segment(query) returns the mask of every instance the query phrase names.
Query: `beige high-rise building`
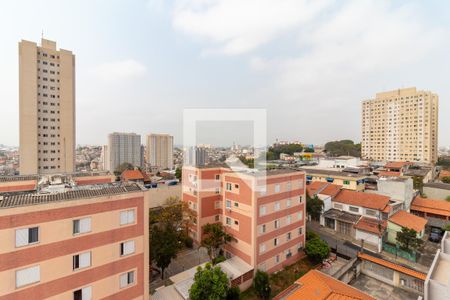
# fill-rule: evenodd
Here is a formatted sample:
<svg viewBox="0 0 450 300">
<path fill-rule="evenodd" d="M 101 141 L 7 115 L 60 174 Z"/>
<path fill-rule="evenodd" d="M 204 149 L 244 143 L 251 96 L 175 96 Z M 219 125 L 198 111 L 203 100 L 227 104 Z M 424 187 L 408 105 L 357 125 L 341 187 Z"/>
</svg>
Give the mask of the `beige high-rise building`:
<svg viewBox="0 0 450 300">
<path fill-rule="evenodd" d="M 429 91 L 417 91 L 415 87 L 377 93 L 375 98 L 363 101 L 362 106 L 362 157 L 366 159 L 384 161 L 415 161 L 433 163 L 437 161 L 438 147 L 438 95 Z"/>
<path fill-rule="evenodd" d="M 75 57 L 71 51 L 56 48 L 56 42 L 42 39 L 40 46 L 33 42 L 22 40 L 19 44 L 19 102 L 20 124 L 20 174 L 43 174 L 73 172 L 75 167 Z"/>
<path fill-rule="evenodd" d="M 160 170 L 167 169 L 173 169 L 173 136 L 166 134 L 149 134 L 147 136 L 146 153 L 147 163 L 152 167 Z"/>
</svg>

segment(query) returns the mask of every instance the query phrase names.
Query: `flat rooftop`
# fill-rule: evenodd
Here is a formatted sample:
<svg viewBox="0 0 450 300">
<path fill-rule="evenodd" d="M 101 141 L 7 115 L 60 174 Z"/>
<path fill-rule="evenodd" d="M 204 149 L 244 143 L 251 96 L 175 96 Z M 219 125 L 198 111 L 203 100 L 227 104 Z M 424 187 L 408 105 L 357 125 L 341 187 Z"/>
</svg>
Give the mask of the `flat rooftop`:
<svg viewBox="0 0 450 300">
<path fill-rule="evenodd" d="M 367 175 L 351 173 L 352 172 L 348 172 L 333 170 L 328 169 L 313 167 L 303 167 L 298 170 L 304 171 L 308 174 L 316 174 L 332 176 L 339 176 L 357 178 L 365 178 L 368 176 Z"/>
<path fill-rule="evenodd" d="M 43 204 L 56 202 L 82 199 L 112 195 L 122 194 L 132 192 L 141 191 L 142 189 L 136 184 L 121 185 L 114 183 L 109 184 L 94 185 L 79 187 L 74 187 L 68 191 L 57 193 L 40 193 L 36 192 L 24 193 L 12 193 L 5 195 L 0 195 L 0 209 Z"/>
</svg>

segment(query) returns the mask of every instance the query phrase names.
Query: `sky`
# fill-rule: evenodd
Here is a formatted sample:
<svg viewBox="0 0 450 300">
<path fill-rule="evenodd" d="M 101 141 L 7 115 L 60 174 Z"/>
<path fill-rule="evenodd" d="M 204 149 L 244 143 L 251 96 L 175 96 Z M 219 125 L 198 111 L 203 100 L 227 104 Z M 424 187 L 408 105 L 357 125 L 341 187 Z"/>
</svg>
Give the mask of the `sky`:
<svg viewBox="0 0 450 300">
<path fill-rule="evenodd" d="M 39 42 L 42 32 L 45 38 L 56 41 L 59 48 L 72 50 L 76 56 L 76 92 L 77 144 L 106 144 L 108 132 L 167 133 L 174 135 L 176 144 L 182 144 L 183 110 L 193 108 L 262 108 L 267 110 L 267 140 L 299 140 L 307 143 L 322 144 L 330 140 L 349 139 L 359 142 L 361 101 L 373 97 L 378 92 L 412 86 L 437 93 L 440 97 L 439 146 L 450 146 L 450 55 L 450 1 L 407 1 L 359 0 L 351 1 L 311 0 L 143 0 L 21 1 L 0 1 L 1 47 L 0 52 L 0 144 L 18 145 L 18 42 L 23 39 Z M 204 126 L 203 143 L 228 145 L 232 143 L 249 144 L 253 131 L 248 122 L 227 126 L 226 122 L 221 125 Z"/>
</svg>

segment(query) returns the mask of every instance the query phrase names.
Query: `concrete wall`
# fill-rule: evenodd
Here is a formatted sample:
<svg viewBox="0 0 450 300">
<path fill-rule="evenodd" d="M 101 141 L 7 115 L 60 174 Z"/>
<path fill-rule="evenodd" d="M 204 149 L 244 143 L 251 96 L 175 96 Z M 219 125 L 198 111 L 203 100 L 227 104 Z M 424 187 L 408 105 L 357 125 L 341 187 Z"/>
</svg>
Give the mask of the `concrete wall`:
<svg viewBox="0 0 450 300">
<path fill-rule="evenodd" d="M 450 190 L 441 189 L 433 187 L 428 187 L 424 186 L 423 191 L 425 195 L 429 198 L 434 199 L 444 200 L 448 197 L 450 196 Z"/>
<path fill-rule="evenodd" d="M 150 203 L 149 205 L 151 209 L 152 208 L 158 207 L 164 205 L 166 202 L 167 198 L 172 197 L 178 197 L 181 201 L 181 193 L 182 187 L 180 183 L 179 185 L 169 186 L 158 186 L 158 188 L 150 189 L 144 192 L 147 198 Z"/>
</svg>

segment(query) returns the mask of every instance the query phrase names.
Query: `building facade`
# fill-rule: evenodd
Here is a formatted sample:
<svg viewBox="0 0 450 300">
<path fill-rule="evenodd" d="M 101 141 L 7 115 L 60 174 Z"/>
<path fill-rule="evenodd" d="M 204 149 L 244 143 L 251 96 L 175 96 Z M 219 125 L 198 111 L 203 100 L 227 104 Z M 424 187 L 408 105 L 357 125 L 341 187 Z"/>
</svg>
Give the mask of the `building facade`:
<svg viewBox="0 0 450 300">
<path fill-rule="evenodd" d="M 119 166 L 124 163 L 129 163 L 136 167 L 142 167 L 141 140 L 141 136 L 137 134 L 133 133 L 118 133 L 116 132 L 108 135 L 108 144 L 106 148 L 102 148 L 108 153 L 104 155 L 106 170 L 112 172 Z"/>
<path fill-rule="evenodd" d="M 115 186 L 98 189 L 75 190 L 56 194 L 25 194 L 4 196 L 0 201 L 0 280 L 0 299 L 79 299 L 83 300 L 98 299 L 149 299 L 149 247 L 148 200 L 141 189 L 137 185 Z"/>
<path fill-rule="evenodd" d="M 387 92 L 377 93 L 375 98 L 363 101 L 362 104 L 362 145 L 361 150 L 363 159 L 386 161 L 418 161 L 432 163 L 437 162 L 438 146 L 438 95 L 429 91 L 417 91 L 416 88 L 406 88 Z"/>
<path fill-rule="evenodd" d="M 20 135 L 20 171 L 21 175 L 40 174 L 63 173 L 73 172 L 75 167 L 75 57 L 71 51 L 56 48 L 56 42 L 42 39 L 40 46 L 33 42 L 22 40 L 19 44 L 19 103 Z"/>
<path fill-rule="evenodd" d="M 147 162 L 150 166 L 155 168 L 159 170 L 169 169 L 173 169 L 173 136 L 166 134 L 148 134 L 147 137 L 147 147 L 146 152 Z"/>
<path fill-rule="evenodd" d="M 277 271 L 299 259 L 305 242 L 305 202 L 305 176 L 303 172 L 290 170 L 270 170 L 267 174 L 235 172 L 223 167 L 207 167 L 203 168 L 185 167 L 183 171 L 183 201 L 187 202 L 193 213 L 193 220 L 190 234 L 197 243 L 201 242 L 203 236 L 202 227 L 208 223 L 222 223 L 226 231 L 236 239 L 225 246 L 225 257 L 237 256 L 255 269 L 259 269 L 271 273 Z"/>
</svg>

